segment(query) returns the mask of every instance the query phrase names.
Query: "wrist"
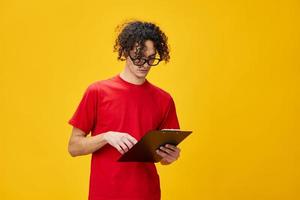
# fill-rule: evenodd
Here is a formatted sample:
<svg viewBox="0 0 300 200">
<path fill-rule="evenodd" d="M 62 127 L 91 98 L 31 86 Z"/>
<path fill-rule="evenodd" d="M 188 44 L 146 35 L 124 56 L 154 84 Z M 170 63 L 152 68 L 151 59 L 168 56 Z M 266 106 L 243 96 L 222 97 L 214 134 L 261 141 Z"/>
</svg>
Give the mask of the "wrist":
<svg viewBox="0 0 300 200">
<path fill-rule="evenodd" d="M 108 141 L 107 137 L 110 131 L 106 131 L 108 132 L 105 132 L 101 134 L 99 134 L 99 138 L 100 136 L 102 141 L 105 145 L 106 144 L 108 143 Z"/>
</svg>

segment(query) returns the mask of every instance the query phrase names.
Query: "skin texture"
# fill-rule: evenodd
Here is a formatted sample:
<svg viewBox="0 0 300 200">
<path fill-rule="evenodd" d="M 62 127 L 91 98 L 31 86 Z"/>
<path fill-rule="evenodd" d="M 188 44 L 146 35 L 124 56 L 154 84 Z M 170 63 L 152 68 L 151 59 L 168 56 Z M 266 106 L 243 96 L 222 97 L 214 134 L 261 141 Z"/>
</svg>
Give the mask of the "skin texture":
<svg viewBox="0 0 300 200">
<path fill-rule="evenodd" d="M 121 78 L 122 78 L 127 81 L 134 84 L 142 84 L 145 80 L 145 79 L 151 68 L 151 66 L 149 66 L 146 62 L 142 67 L 134 65 L 129 56 L 127 57 L 126 58 L 126 64 L 124 69 L 122 73 L 120 73 Z M 162 149 L 157 150 L 157 154 L 161 156 L 162 157 L 161 164 L 165 165 L 170 164 L 178 159 L 180 155 L 180 148 L 177 147 L 172 145 L 167 144 L 163 147 L 160 148 Z M 148 41 L 145 41 L 146 50 L 144 54 L 145 58 L 146 58 L 156 53 L 153 43 L 151 40 L 146 40 Z M 130 52 L 135 53 L 135 49 Z M 145 70 L 146 71 L 141 71 L 141 70 Z"/>
<path fill-rule="evenodd" d="M 73 127 L 68 146 L 68 150 L 71 156 L 75 157 L 76 156 L 86 155 L 92 153 L 107 144 L 111 145 L 118 150 L 122 154 L 128 151 L 137 141 L 137 140 L 127 133 L 111 131 L 106 132 L 95 136 L 91 136 L 87 137 L 87 133 L 75 127 Z M 142 66 L 138 66 L 133 63 L 129 56 L 126 56 L 126 61 L 124 69 L 120 74 L 121 78 L 128 82 L 139 85 L 144 83 L 147 75 L 152 67 L 146 63 Z M 180 149 L 175 146 L 166 144 L 163 148 L 162 146 L 161 149 L 157 150 L 157 154 L 162 157 L 161 164 L 166 165 L 171 164 L 179 158 L 180 154 Z M 150 40 L 146 40 L 145 43 L 146 50 L 144 52 L 144 58 L 148 58 L 151 56 L 155 56 L 156 50 L 152 41 Z M 129 52 L 134 55 L 137 47 L 137 43 L 135 48 Z"/>
<path fill-rule="evenodd" d="M 138 66 L 133 63 L 129 56 L 127 56 L 126 59 L 126 64 L 123 71 L 120 74 L 121 78 L 131 83 L 139 85 L 143 83 L 144 83 L 145 79 L 151 68 L 151 66 L 150 66 L 146 63 L 142 66 Z M 152 41 L 148 40 L 146 41 L 145 42 L 146 50 L 144 54 L 144 57 L 147 58 L 151 55 L 155 54 L 156 52 Z M 130 51 L 133 56 L 136 51 L 136 48 Z"/>
</svg>

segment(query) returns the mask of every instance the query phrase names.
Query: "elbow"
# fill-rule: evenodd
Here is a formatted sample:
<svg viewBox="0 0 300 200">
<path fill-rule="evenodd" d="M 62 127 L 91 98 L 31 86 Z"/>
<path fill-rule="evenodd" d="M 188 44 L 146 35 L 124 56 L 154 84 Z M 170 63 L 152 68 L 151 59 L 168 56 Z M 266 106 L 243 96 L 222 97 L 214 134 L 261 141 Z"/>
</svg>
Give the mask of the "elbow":
<svg viewBox="0 0 300 200">
<path fill-rule="evenodd" d="M 68 145 L 68 151 L 71 156 L 74 157 L 82 155 L 86 154 L 85 153 L 84 142 L 82 138 L 78 137 L 74 137 L 70 139 Z"/>
<path fill-rule="evenodd" d="M 73 157 L 79 156 L 77 154 L 69 151 L 69 154 Z"/>
<path fill-rule="evenodd" d="M 71 149 L 73 148 L 68 147 L 68 151 L 69 153 L 72 157 L 76 157 L 77 155 L 74 150 Z"/>
<path fill-rule="evenodd" d="M 73 157 L 76 157 L 80 155 L 80 152 L 77 150 L 71 145 L 68 146 L 68 150 L 69 154 Z"/>
</svg>

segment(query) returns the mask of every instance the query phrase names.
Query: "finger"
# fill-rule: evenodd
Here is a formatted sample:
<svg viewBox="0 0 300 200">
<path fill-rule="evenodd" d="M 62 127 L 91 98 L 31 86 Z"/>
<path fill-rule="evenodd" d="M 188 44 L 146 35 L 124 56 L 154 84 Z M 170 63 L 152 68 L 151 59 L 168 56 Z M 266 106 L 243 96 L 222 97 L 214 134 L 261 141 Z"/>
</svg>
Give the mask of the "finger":
<svg viewBox="0 0 300 200">
<path fill-rule="evenodd" d="M 128 147 L 122 142 L 124 141 L 119 141 L 118 144 L 122 149 L 125 153 L 126 152 L 128 151 Z"/>
<path fill-rule="evenodd" d="M 128 148 L 128 149 L 132 148 L 133 144 L 132 143 L 128 138 L 124 137 L 123 136 L 122 140 Z"/>
<path fill-rule="evenodd" d="M 138 142 L 137 141 L 137 140 L 129 134 L 127 133 L 123 133 L 124 135 L 123 136 L 127 138 L 128 138 L 128 139 L 133 145 Z"/>
<path fill-rule="evenodd" d="M 171 155 L 172 154 L 177 153 L 172 149 L 171 149 L 161 146 L 160 149 L 161 150 Z"/>
<path fill-rule="evenodd" d="M 160 146 L 160 149 L 167 153 L 173 160 L 177 160 L 179 158 L 179 154 L 181 154 L 177 151 L 174 151 L 169 149 L 162 146 L 161 148 Z"/>
<path fill-rule="evenodd" d="M 175 158 L 176 160 L 179 156 L 179 153 L 181 153 L 177 150 L 175 150 L 175 151 L 168 148 L 166 148 L 162 146 L 159 148 L 170 155 L 170 156 Z"/>
<path fill-rule="evenodd" d="M 160 150 L 156 150 L 157 154 L 164 158 L 170 158 L 170 155 L 166 153 L 165 152 Z"/>
<path fill-rule="evenodd" d="M 169 146 L 168 147 L 164 147 L 166 148 L 170 150 L 171 150 L 177 154 L 179 154 L 181 150 L 177 147 L 174 148 Z"/>
<path fill-rule="evenodd" d="M 117 144 L 113 146 L 119 151 L 119 152 L 123 154 L 124 152 L 122 148 L 120 148 L 122 147 Z"/>
<path fill-rule="evenodd" d="M 159 150 L 156 150 L 156 153 L 163 158 L 166 156 L 166 153 L 163 152 Z"/>
<path fill-rule="evenodd" d="M 167 157 L 165 157 L 161 159 L 162 162 L 166 162 L 170 164 L 171 163 L 175 161 L 176 159 L 171 158 Z"/>
<path fill-rule="evenodd" d="M 135 138 L 128 134 L 125 135 L 126 137 L 133 145 L 137 143 L 137 140 Z"/>
<path fill-rule="evenodd" d="M 173 145 L 167 144 L 166 143 L 165 147 L 169 148 L 175 151 L 179 151 L 181 150 L 177 147 Z"/>
</svg>

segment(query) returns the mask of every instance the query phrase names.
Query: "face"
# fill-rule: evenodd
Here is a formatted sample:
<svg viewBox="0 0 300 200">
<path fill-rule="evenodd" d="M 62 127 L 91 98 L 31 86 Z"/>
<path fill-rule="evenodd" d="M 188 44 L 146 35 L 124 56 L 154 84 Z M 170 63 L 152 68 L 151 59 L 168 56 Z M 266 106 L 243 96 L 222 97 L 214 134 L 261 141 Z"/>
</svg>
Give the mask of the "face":
<svg viewBox="0 0 300 200">
<path fill-rule="evenodd" d="M 146 77 L 149 72 L 151 68 L 147 62 L 143 65 L 141 66 L 135 65 L 129 56 L 127 56 L 126 61 L 126 63 L 127 67 L 132 74 L 132 75 L 136 76 L 136 78 L 142 79 Z M 156 56 L 156 51 L 153 42 L 150 40 L 146 40 L 145 43 L 145 48 L 146 48 L 143 54 L 144 55 L 143 58 L 148 59 Z M 135 53 L 137 49 L 137 43 L 136 46 L 133 50 L 130 51 L 130 55 L 132 55 L 132 57 L 135 57 Z"/>
</svg>

